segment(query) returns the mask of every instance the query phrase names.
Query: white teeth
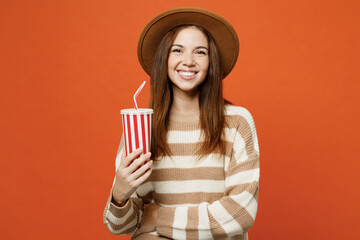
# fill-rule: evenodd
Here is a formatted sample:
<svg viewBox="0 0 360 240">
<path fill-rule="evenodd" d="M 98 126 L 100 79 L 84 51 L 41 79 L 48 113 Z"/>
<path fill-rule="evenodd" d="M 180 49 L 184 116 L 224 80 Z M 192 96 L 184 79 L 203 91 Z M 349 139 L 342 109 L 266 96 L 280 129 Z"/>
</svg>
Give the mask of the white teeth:
<svg viewBox="0 0 360 240">
<path fill-rule="evenodd" d="M 180 74 L 187 77 L 192 76 L 193 76 L 197 73 L 193 72 L 188 72 L 180 71 L 179 74 Z"/>
</svg>

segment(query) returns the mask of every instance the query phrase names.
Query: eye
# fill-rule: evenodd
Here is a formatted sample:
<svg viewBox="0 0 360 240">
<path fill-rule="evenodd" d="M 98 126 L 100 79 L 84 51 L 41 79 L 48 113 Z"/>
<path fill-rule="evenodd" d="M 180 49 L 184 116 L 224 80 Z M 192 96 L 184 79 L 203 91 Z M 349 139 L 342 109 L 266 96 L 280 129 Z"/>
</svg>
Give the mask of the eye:
<svg viewBox="0 0 360 240">
<path fill-rule="evenodd" d="M 177 48 L 175 48 L 171 50 L 171 52 L 176 53 L 181 53 L 181 49 Z"/>
<path fill-rule="evenodd" d="M 196 54 L 205 55 L 207 55 L 207 52 L 202 50 L 198 50 L 197 52 L 196 50 Z"/>
</svg>

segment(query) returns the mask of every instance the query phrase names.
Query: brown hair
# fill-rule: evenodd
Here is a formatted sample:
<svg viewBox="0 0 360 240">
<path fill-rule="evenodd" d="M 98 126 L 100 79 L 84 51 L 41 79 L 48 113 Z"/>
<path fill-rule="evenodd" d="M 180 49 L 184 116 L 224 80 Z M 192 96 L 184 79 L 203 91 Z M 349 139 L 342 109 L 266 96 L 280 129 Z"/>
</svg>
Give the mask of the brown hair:
<svg viewBox="0 0 360 240">
<path fill-rule="evenodd" d="M 220 58 L 217 47 L 214 40 L 208 31 L 202 27 L 191 25 L 183 25 L 175 28 L 168 32 L 163 38 L 158 47 L 154 58 L 151 75 L 150 98 L 150 108 L 154 109 L 152 128 L 152 140 L 151 152 L 154 159 L 159 156 L 171 156 L 172 154 L 166 140 L 169 120 L 169 115 L 173 100 L 172 89 L 172 83 L 168 77 L 168 59 L 171 46 L 179 31 L 186 27 L 192 26 L 197 28 L 204 33 L 207 38 L 209 46 L 209 66 L 206 78 L 199 86 L 200 125 L 202 132 L 204 141 L 199 149 L 197 153 L 201 157 L 214 151 L 219 149 L 222 154 L 225 151 L 224 142 L 222 141 L 223 131 L 225 124 L 224 107 L 225 101 L 222 94 L 222 75 L 220 62 Z"/>
</svg>

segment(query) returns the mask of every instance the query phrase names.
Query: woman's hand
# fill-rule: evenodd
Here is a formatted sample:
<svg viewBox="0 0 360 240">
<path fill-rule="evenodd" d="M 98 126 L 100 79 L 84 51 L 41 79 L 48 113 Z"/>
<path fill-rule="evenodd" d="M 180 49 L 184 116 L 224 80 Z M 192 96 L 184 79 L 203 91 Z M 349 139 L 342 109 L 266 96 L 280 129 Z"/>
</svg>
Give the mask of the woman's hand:
<svg viewBox="0 0 360 240">
<path fill-rule="evenodd" d="M 113 189 L 113 199 L 116 205 L 120 206 L 124 206 L 126 202 L 130 197 L 143 182 L 150 176 L 152 171 L 151 167 L 153 162 L 154 161 L 150 160 L 151 152 L 140 156 L 143 151 L 142 149 L 137 149 L 126 157 L 124 152 L 122 156 L 120 164 L 116 172 L 116 178 L 115 183 Z M 136 157 L 141 156 L 138 158 Z"/>
<path fill-rule="evenodd" d="M 160 206 L 156 204 L 152 203 L 144 205 L 144 211 L 141 219 L 140 226 L 134 234 L 133 236 L 134 238 L 139 235 L 143 233 L 156 231 L 157 219 L 158 209 L 159 211 Z"/>
</svg>

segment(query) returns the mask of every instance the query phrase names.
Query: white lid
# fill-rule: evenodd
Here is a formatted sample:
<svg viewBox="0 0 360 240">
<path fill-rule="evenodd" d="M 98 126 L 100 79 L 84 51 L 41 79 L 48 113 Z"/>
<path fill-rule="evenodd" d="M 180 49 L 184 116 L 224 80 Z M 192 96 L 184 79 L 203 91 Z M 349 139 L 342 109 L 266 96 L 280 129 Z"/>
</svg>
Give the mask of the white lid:
<svg viewBox="0 0 360 240">
<path fill-rule="evenodd" d="M 153 114 L 153 109 L 145 108 L 141 108 L 137 109 L 131 108 L 133 109 L 122 109 L 120 113 L 123 114 Z"/>
</svg>

